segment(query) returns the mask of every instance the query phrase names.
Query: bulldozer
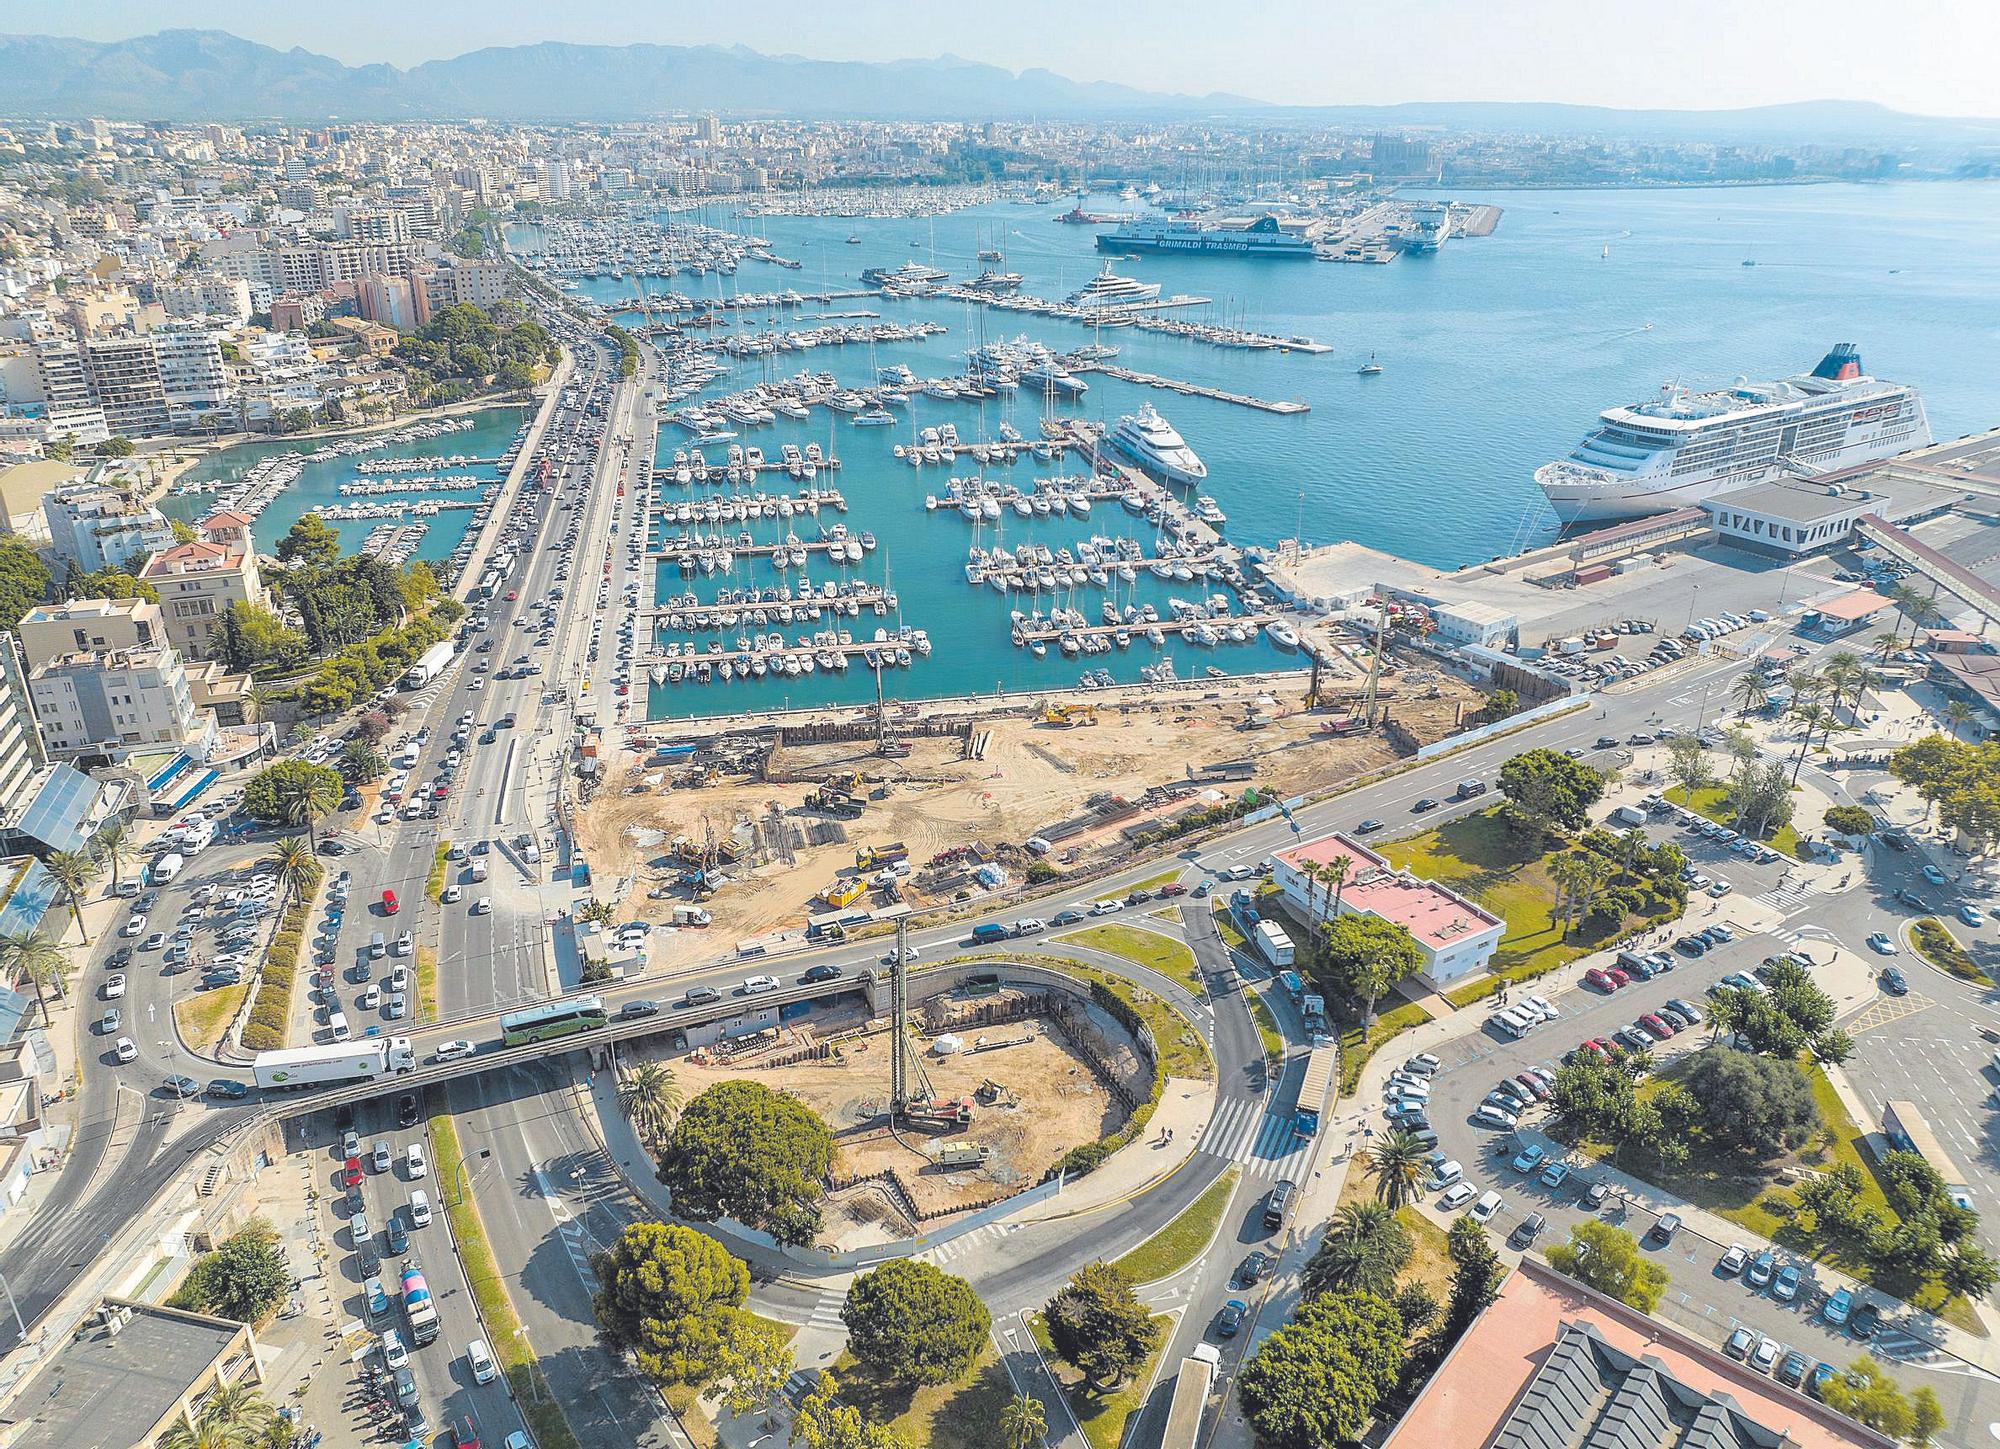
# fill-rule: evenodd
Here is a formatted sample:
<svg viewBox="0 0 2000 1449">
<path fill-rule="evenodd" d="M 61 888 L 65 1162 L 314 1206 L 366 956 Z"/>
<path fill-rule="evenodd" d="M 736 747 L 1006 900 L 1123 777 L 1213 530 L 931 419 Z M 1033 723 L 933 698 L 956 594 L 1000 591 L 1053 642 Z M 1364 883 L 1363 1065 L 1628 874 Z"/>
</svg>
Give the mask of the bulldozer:
<svg viewBox="0 0 2000 1449">
<path fill-rule="evenodd" d="M 1096 706 L 1088 704 L 1065 704 L 1052 702 L 1045 705 L 1041 717 L 1043 723 L 1059 728 L 1070 728 L 1082 726 L 1095 726 L 1098 722 L 1098 714 Z"/>
</svg>

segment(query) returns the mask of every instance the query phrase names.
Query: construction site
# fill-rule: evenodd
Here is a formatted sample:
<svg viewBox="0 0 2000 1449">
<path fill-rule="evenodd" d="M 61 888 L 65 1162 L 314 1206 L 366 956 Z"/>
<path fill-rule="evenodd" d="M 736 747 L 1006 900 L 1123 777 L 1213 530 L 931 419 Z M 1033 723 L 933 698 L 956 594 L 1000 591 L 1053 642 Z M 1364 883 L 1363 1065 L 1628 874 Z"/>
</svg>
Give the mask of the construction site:
<svg viewBox="0 0 2000 1449">
<path fill-rule="evenodd" d="M 1149 695 L 902 706 L 779 725 L 751 721 L 657 738 L 600 762 L 576 820 L 580 845 L 595 866 L 597 894 L 625 918 L 725 932 L 732 941 L 841 927 L 952 903 L 1018 884 L 1037 860 L 1059 872 L 1096 866 L 1180 832 L 1190 816 L 1265 795 L 1286 799 L 1390 763 L 1421 744 L 1451 734 L 1483 701 L 1473 688 L 1414 656 L 1384 668 L 1370 724 L 1367 698 L 1352 687 L 1309 703 L 1295 675 L 1276 681 L 1216 681 L 1214 687 Z M 652 968 L 666 970 L 713 955 L 713 942 L 690 930 L 656 933 Z"/>
<path fill-rule="evenodd" d="M 1002 1200 L 1039 1183 L 1067 1151 L 1115 1132 L 1151 1091 L 1153 1064 L 1121 1025 L 1077 990 L 1002 982 L 993 975 L 916 996 L 925 978 L 901 985 L 892 971 L 883 1015 L 870 1018 L 854 998 L 773 1029 L 686 1053 L 671 1062 L 688 1097 L 724 1079 L 751 1079 L 795 1096 L 827 1122 L 839 1146 L 826 1206 L 826 1244 L 840 1249 L 914 1236 L 938 1220 Z"/>
</svg>

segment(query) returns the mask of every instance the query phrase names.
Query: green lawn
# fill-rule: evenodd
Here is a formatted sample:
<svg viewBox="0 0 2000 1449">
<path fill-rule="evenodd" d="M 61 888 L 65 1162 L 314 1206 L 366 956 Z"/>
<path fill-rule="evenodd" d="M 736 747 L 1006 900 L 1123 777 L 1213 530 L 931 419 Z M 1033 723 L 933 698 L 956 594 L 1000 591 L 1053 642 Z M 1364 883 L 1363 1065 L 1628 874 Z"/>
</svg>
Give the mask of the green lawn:
<svg viewBox="0 0 2000 1449">
<path fill-rule="evenodd" d="M 1287 1052 L 1287 1044 L 1272 1010 L 1257 991 L 1246 989 L 1246 993 L 1270 1069 L 1275 1075 L 1280 1069 Z"/>
<path fill-rule="evenodd" d="M 1186 867 L 1177 867 L 1144 879 L 1126 888 L 1128 892 L 1135 890 L 1144 890 L 1153 891 L 1178 880 Z"/>
<path fill-rule="evenodd" d="M 434 946 L 418 946 L 416 952 L 416 1008 L 418 1021 L 434 1021 L 438 1014 L 438 953 Z"/>
<path fill-rule="evenodd" d="M 1147 928 L 1125 925 L 1097 925 L 1054 938 L 1059 941 L 1121 957 L 1165 975 L 1199 986 L 1203 983 L 1192 950 L 1182 942 Z"/>
<path fill-rule="evenodd" d="M 1000 1427 L 1001 1413 L 1014 1396 L 1013 1385 L 995 1347 L 989 1342 L 965 1380 L 940 1386 L 918 1388 L 875 1381 L 863 1372 L 848 1353 L 843 1352 L 833 1366 L 841 1401 L 860 1410 L 865 1418 L 890 1429 L 902 1442 L 918 1446 L 965 1446 L 969 1449 L 1008 1449 Z"/>
<path fill-rule="evenodd" d="M 1343 1094 L 1353 1090 L 1368 1060 L 1385 1044 L 1397 1035 L 1432 1019 L 1429 1013 L 1416 1002 L 1400 1001 L 1395 1005 L 1378 1012 L 1375 1022 L 1364 1037 L 1359 1023 L 1343 1026 L 1340 1036 L 1341 1048 L 1341 1090 Z"/>
<path fill-rule="evenodd" d="M 1143 1406 L 1145 1393 L 1172 1328 L 1171 1318 L 1157 1314 L 1152 1321 L 1161 1328 L 1161 1345 L 1135 1371 L 1127 1381 L 1108 1393 L 1101 1394 L 1086 1386 L 1080 1373 L 1056 1357 L 1040 1314 L 1032 1314 L 1028 1320 L 1036 1342 L 1063 1395 L 1092 1449 L 1120 1449 L 1130 1416 Z M 1059 1435 L 1061 1426 L 1053 1422 L 1049 1426 L 1050 1435 Z"/>
<path fill-rule="evenodd" d="M 1096 981 L 1135 1008 L 1146 1023 L 1161 1054 L 1161 1068 L 1165 1075 L 1207 1080 L 1214 1076 L 1213 1064 L 1206 1043 L 1185 1017 L 1162 999 L 1120 978 L 1069 962 L 1064 966 L 1067 975 L 1084 982 Z"/>
<path fill-rule="evenodd" d="M 1940 970 L 1982 986 L 1992 986 L 1992 979 L 1980 969 L 1946 926 L 1935 917 L 1924 917 L 1913 922 L 1911 928 L 1911 944 L 1918 955 Z"/>
<path fill-rule="evenodd" d="M 1722 785 L 1703 787 L 1692 796 L 1682 786 L 1671 787 L 1663 793 L 1669 801 L 1685 806 L 1715 822 L 1734 828 L 1733 813 L 1726 804 L 1727 790 Z M 1799 855 L 1800 841 L 1795 829 L 1788 824 L 1766 837 L 1764 842 L 1773 849 L 1795 858 Z"/>
<path fill-rule="evenodd" d="M 1233 916 L 1226 906 L 1217 905 L 1213 911 L 1213 918 L 1219 934 L 1226 944 L 1233 949 L 1248 949 L 1248 941 L 1235 924 Z"/>
<path fill-rule="evenodd" d="M 1549 916 L 1555 895 L 1539 845 L 1508 829 L 1496 807 L 1459 818 L 1417 836 L 1375 847 L 1390 862 L 1461 893 L 1504 921 L 1505 931 L 1486 976 L 1446 994 L 1455 1005 L 1469 1005 L 1497 991 L 1501 983 L 1530 980 L 1590 952 L 1638 924 L 1631 919 L 1599 939 L 1573 932 L 1567 941 Z"/>
<path fill-rule="evenodd" d="M 1145 1284 L 1164 1279 L 1184 1269 L 1202 1254 L 1214 1236 L 1235 1189 L 1239 1171 L 1233 1166 L 1225 1170 L 1202 1194 L 1176 1217 L 1146 1241 L 1116 1261 L 1114 1265 L 1136 1283 Z"/>
<path fill-rule="evenodd" d="M 1785 1169 L 1827 1170 L 1842 1162 L 1858 1168 L 1863 1184 L 1862 1201 L 1892 1222 L 1896 1220 L 1876 1173 L 1874 1156 L 1865 1146 L 1866 1132 L 1854 1122 L 1822 1068 L 1808 1063 L 1803 1066 L 1824 1126 L 1817 1136 L 1791 1158 L 1760 1165 L 1733 1158 L 1720 1162 L 1696 1149 L 1687 1163 L 1674 1170 L 1628 1163 L 1620 1164 L 1674 1196 L 1735 1223 L 1762 1238 L 1835 1267 L 1939 1315 L 1955 1325 L 1983 1336 L 1983 1330 L 1962 1299 L 1947 1300 L 1934 1283 L 1911 1287 L 1883 1280 L 1866 1260 L 1818 1243 L 1790 1226 L 1798 1205 L 1794 1191 L 1777 1180 Z M 1639 1089 L 1642 1093 L 1676 1074 L 1671 1067 Z M 1593 1144 L 1587 1149 L 1602 1160 L 1611 1160 L 1611 1149 Z"/>
</svg>

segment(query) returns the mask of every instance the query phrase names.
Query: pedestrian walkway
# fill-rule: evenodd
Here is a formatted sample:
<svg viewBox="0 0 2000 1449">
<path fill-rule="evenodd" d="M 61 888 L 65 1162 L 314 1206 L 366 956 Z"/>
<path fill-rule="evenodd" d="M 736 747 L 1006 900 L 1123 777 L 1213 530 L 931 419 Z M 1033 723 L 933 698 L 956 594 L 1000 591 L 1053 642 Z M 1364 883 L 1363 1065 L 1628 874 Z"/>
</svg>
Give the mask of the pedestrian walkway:
<svg viewBox="0 0 2000 1449">
<path fill-rule="evenodd" d="M 917 1254 L 917 1258 L 942 1268 L 959 1259 L 980 1254 L 989 1245 L 1018 1231 L 1021 1224 L 1004 1220 L 989 1224 Z"/>
<path fill-rule="evenodd" d="M 1247 1177 L 1275 1180 L 1288 1178 L 1295 1181 L 1303 1174 L 1313 1140 L 1298 1135 L 1292 1112 L 1272 1109 L 1264 1098 L 1226 1100 L 1203 1133 L 1199 1148 L 1200 1153 L 1242 1166 Z"/>
<path fill-rule="evenodd" d="M 840 1315 L 845 1302 L 845 1289 L 837 1291 L 829 1290 L 821 1294 L 808 1320 L 807 1327 L 814 1330 L 844 1333 L 845 1327 Z"/>
<path fill-rule="evenodd" d="M 1801 907 L 1816 893 L 1810 883 L 1793 875 L 1789 875 L 1776 887 L 1751 898 L 1757 902 L 1768 905 L 1787 915 Z"/>
</svg>

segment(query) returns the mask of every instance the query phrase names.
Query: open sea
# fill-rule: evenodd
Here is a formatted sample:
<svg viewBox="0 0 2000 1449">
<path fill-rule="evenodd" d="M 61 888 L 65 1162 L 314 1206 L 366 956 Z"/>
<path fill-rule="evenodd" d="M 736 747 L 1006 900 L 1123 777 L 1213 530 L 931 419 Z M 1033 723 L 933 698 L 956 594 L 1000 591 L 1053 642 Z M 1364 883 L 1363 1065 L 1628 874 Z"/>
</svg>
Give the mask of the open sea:
<svg viewBox="0 0 2000 1449">
<path fill-rule="evenodd" d="M 934 300 L 852 299 L 825 308 L 944 323 L 949 331 L 917 343 L 820 349 L 740 362 L 705 397 L 809 369 L 860 387 L 899 361 L 924 378 L 962 372 L 968 348 L 1025 334 L 1060 352 L 1094 340 L 1119 347 L 1119 365 L 1269 398 L 1307 400 L 1310 413 L 1283 417 L 1089 374 L 1089 391 L 1059 409 L 1111 425 L 1143 401 L 1155 403 L 1205 461 L 1234 542 L 1350 540 L 1445 568 L 1549 541 L 1557 523 L 1530 479 L 1534 467 L 1569 450 L 1604 407 L 1640 400 L 1668 381 L 1709 384 L 1807 371 L 1835 341 L 1857 342 L 1869 371 L 1920 386 L 1938 438 L 2000 424 L 2000 184 L 1449 193 L 1503 208 L 1496 233 L 1381 266 L 1189 256 L 1118 259 L 1118 272 L 1214 302 L 1170 314 L 1329 343 L 1326 355 L 1248 351 Z M 953 471 L 1026 480 L 1079 466 L 909 468 L 890 453 L 918 427 L 953 422 L 962 440 L 994 439 L 1003 419 L 1034 438 L 1041 402 L 1028 391 L 980 404 L 915 397 L 896 428 L 855 428 L 843 414 L 738 431 L 775 460 L 783 443 L 816 441 L 844 465 L 819 481 L 847 495 L 849 531 L 875 533 L 880 546 L 850 572 L 809 564 L 810 580 L 852 576 L 895 589 L 899 616 L 840 621 L 859 640 L 898 622 L 929 631 L 935 652 L 883 677 L 884 692 L 903 700 L 1074 685 L 1087 666 L 1130 682 L 1158 652 L 1145 646 L 1084 659 L 1034 658 L 1009 642 L 1009 611 L 1033 603 L 966 584 L 962 568 L 973 527 L 954 513 L 922 506 Z M 1028 294 L 1062 300 L 1101 266 L 1094 227 L 1056 224 L 1054 205 L 995 204 L 929 219 L 742 217 L 716 206 L 694 219 L 768 238 L 800 271 L 747 261 L 735 276 L 641 278 L 644 290 L 707 297 L 856 286 L 862 269 L 916 260 L 971 278 L 981 247 L 999 247 Z M 875 684 L 858 664 L 841 675 L 653 687 L 647 707 L 653 719 L 868 699 Z M 980 542 L 1071 544 L 1097 533 L 1149 541 L 1145 522 L 1101 503 L 1088 519 L 1004 521 Z M 1299 659 L 1262 642 L 1209 649 L 1169 644 L 1181 677 L 1286 667 Z M 347 459 L 318 467 L 265 515 L 257 536 L 268 547 L 309 500 L 352 471 Z M 760 560 L 740 562 L 730 578 L 661 576 L 660 594 L 797 581 Z M 817 325 L 814 307 L 733 314 L 738 332 Z M 1202 597 L 1204 588 L 1141 576 L 1119 601 Z M 634 282 L 583 280 L 581 291 L 611 307 L 632 301 Z M 484 433 L 453 435 L 439 451 L 495 454 Z M 663 425 L 657 455 L 665 473 L 687 434 Z M 437 526 L 418 557 L 448 553 L 457 533 Z M 1101 591 L 1081 589 L 1074 603 L 1095 622 Z M 511 411 L 487 423 L 502 446 L 517 422 Z M 668 484 L 663 498 L 701 497 L 718 489 Z M 1133 204 L 1098 195 L 1085 208 L 1127 212 Z M 761 541 L 786 531 L 776 523 L 750 526 Z M 1356 375 L 1372 354 L 1385 372 Z"/>
</svg>

